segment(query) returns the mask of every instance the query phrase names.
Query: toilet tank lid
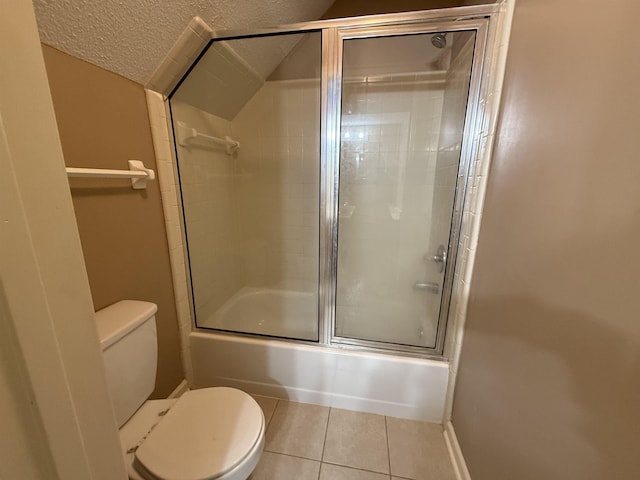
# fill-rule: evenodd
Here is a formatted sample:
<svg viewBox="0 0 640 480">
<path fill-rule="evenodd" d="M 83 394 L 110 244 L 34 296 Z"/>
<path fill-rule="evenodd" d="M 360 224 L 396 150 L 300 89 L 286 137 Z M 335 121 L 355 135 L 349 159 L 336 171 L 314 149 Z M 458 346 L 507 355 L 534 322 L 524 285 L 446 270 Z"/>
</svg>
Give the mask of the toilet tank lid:
<svg viewBox="0 0 640 480">
<path fill-rule="evenodd" d="M 101 347 L 103 351 L 150 318 L 157 312 L 157 305 L 153 303 L 149 302 L 133 300 L 122 300 L 96 312 L 96 321 Z"/>
</svg>

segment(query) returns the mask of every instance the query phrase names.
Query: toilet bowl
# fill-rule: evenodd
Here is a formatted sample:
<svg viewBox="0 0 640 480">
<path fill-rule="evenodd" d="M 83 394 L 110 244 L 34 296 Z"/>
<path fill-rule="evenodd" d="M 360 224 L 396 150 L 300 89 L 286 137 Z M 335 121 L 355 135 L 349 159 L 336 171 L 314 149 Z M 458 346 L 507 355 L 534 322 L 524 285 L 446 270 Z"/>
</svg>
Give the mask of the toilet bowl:
<svg viewBox="0 0 640 480">
<path fill-rule="evenodd" d="M 157 357 L 155 319 L 156 305 L 146 302 L 124 300 L 95 313 L 102 348 L 108 386 L 119 426 L 121 443 L 130 478 L 136 480 L 246 480 L 259 461 L 264 445 L 265 420 L 262 410 L 251 396 L 235 388 L 217 387 L 188 391 L 178 399 L 146 400 L 153 390 Z"/>
<path fill-rule="evenodd" d="M 166 400 L 148 401 L 120 430 L 121 441 L 126 460 L 130 478 L 137 480 L 164 480 L 171 479 L 194 480 L 227 480 L 246 479 L 258 463 L 264 444 L 265 421 L 262 411 L 253 399 L 245 393 L 235 389 L 220 387 L 189 391 L 177 400 Z"/>
</svg>

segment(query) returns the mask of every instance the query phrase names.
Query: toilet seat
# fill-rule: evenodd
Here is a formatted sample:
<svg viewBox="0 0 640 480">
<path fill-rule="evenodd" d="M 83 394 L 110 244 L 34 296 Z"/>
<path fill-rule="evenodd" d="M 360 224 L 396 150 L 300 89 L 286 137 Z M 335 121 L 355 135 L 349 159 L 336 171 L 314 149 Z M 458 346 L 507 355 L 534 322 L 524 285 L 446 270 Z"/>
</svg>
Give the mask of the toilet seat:
<svg viewBox="0 0 640 480">
<path fill-rule="evenodd" d="M 246 478 L 257 462 L 264 442 L 264 417 L 261 409 L 249 395 L 237 389 L 221 387 L 189 391 L 183 395 L 149 434 L 136 451 L 134 466 L 144 478 L 161 480 L 179 478 L 183 480 L 207 480 L 231 478 L 236 471 L 243 470 L 243 461 L 250 467 L 246 476 L 237 478 Z"/>
</svg>

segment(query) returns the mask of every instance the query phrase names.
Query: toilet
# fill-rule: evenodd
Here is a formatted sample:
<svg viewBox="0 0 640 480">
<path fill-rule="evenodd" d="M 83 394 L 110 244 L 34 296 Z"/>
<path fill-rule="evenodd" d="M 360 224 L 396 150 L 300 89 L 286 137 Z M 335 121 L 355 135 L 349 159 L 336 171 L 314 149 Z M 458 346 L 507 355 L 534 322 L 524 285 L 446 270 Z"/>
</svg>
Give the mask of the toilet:
<svg viewBox="0 0 640 480">
<path fill-rule="evenodd" d="M 136 480 L 246 480 L 257 464 L 263 451 L 265 424 L 263 412 L 252 397 L 238 389 L 218 387 L 187 391 L 179 399 L 147 400 L 154 388 L 157 362 L 157 339 L 155 317 L 157 306 L 149 302 L 124 300 L 96 312 L 97 327 L 102 348 L 108 386 L 120 432 L 120 438 L 130 478 Z"/>
</svg>

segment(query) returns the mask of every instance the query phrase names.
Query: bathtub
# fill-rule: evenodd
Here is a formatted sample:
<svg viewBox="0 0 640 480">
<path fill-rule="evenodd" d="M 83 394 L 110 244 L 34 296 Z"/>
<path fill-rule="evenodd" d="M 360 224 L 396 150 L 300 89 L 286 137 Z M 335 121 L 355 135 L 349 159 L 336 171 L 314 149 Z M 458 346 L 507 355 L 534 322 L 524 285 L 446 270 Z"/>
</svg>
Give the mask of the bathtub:
<svg viewBox="0 0 640 480">
<path fill-rule="evenodd" d="M 198 320 L 199 327 L 216 329 L 233 332 L 248 333 L 295 339 L 318 340 L 317 304 L 316 295 L 311 292 L 245 287 L 237 292 L 214 313 Z M 337 313 L 342 320 L 338 335 L 352 338 L 351 331 L 357 338 L 357 332 L 366 332 L 369 340 L 388 341 L 406 345 L 427 346 L 434 342 L 437 319 L 429 323 L 425 318 L 416 319 L 412 322 L 393 322 L 396 317 L 413 318 L 417 316 L 410 308 L 398 302 L 391 303 L 373 299 L 359 299 L 356 305 L 338 305 Z"/>
<path fill-rule="evenodd" d="M 441 423 L 443 418 L 446 392 L 449 374 L 448 363 L 442 361 L 359 351 L 334 346 L 249 337 L 198 330 L 190 333 L 189 340 L 192 364 L 192 383 L 195 387 L 230 386 L 239 388 L 251 393 L 302 402 L 410 419 Z M 315 316 L 315 300 L 313 294 L 272 290 L 242 289 L 201 326 L 269 334 L 274 331 L 287 332 L 297 331 L 309 334 L 309 322 L 300 321 L 310 315 Z M 284 311 L 272 307 L 286 302 L 278 302 L 278 295 L 287 295 L 290 301 Z M 265 315 L 269 312 L 278 314 Z"/>
<path fill-rule="evenodd" d="M 310 292 L 244 287 L 223 304 L 215 313 L 198 321 L 198 326 L 206 328 L 214 328 L 229 331 L 310 340 L 317 340 L 318 336 L 317 307 L 316 295 Z"/>
</svg>

